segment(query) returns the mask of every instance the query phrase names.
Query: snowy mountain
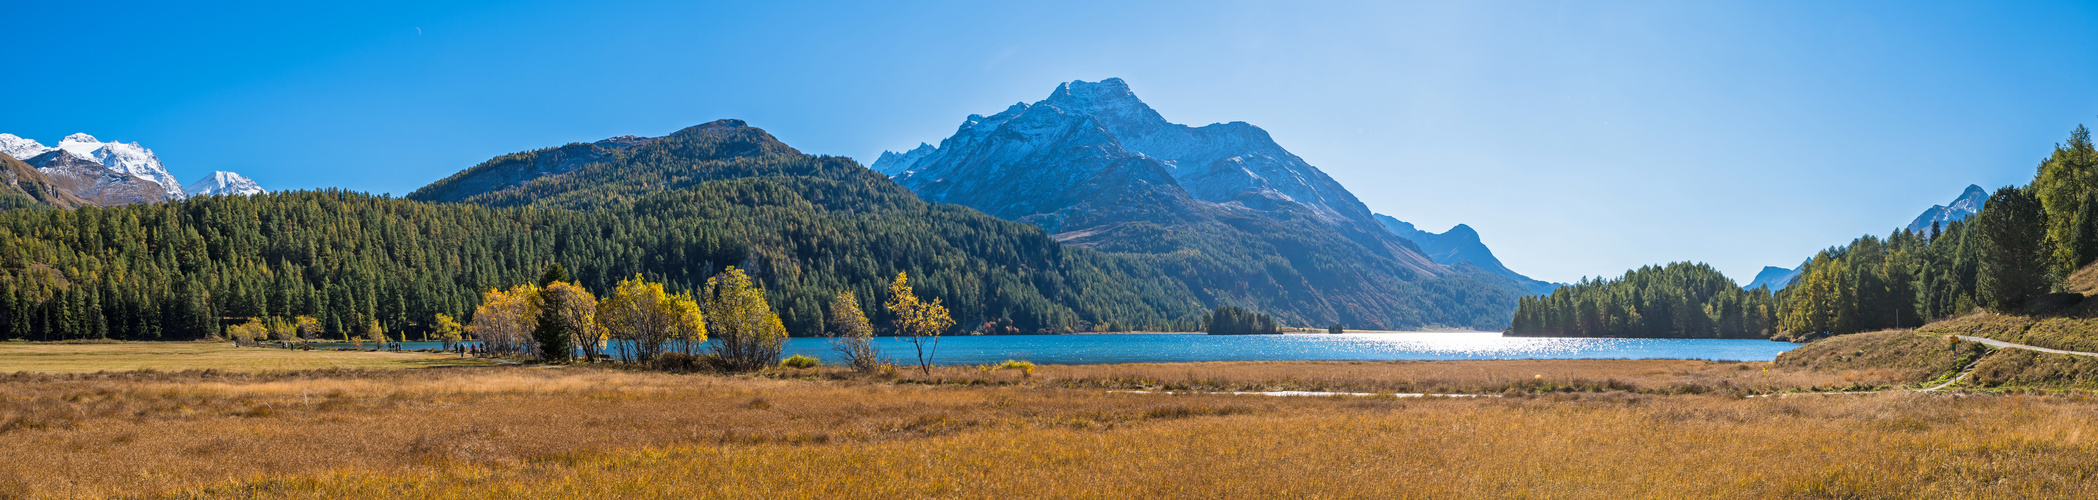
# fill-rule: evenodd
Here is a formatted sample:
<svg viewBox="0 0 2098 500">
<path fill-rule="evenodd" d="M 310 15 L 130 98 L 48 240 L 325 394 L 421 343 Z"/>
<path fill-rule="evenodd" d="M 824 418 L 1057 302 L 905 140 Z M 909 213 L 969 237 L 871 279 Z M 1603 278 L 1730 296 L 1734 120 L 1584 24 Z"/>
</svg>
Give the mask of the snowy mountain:
<svg viewBox="0 0 2098 500">
<path fill-rule="evenodd" d="M 1034 154 L 1064 137 L 1053 132 L 1084 122 L 1106 134 L 1122 150 L 1160 163 L 1172 180 L 1197 200 L 1264 210 L 1286 203 L 1308 209 L 1318 218 L 1333 225 L 1375 223 L 1366 207 L 1336 181 L 1275 143 L 1264 130 L 1241 121 L 1195 127 L 1170 123 L 1135 96 L 1123 80 L 1111 78 L 1095 83 L 1076 81 L 1061 85 L 1046 99 L 1034 104 L 1018 103 L 991 117 L 970 115 L 957 133 L 937 147 L 924 145 L 905 153 L 885 153 L 871 167 L 908 185 L 938 180 L 910 178 L 953 173 L 954 168 L 975 169 L 988 164 L 1015 164 L 1041 158 Z M 994 148 L 1000 157 L 960 157 Z M 1028 139 L 1014 143 L 1014 134 Z"/>
<path fill-rule="evenodd" d="M 65 149 L 53 149 L 25 160 L 28 164 L 51 180 L 52 184 L 94 205 L 107 206 L 168 201 L 168 197 L 159 184 L 133 175 L 115 171 Z"/>
<path fill-rule="evenodd" d="M 1970 185 L 1949 205 L 1935 205 L 1918 216 L 1908 227 L 1910 231 L 1927 234 L 1934 222 L 1941 225 L 1965 219 L 1979 213 L 1983 208 L 1990 194 L 1978 185 Z"/>
<path fill-rule="evenodd" d="M 91 136 L 80 132 L 64 138 L 56 147 L 90 159 L 114 171 L 134 175 L 158 183 L 168 195 L 169 199 L 178 200 L 186 197 L 178 180 L 167 171 L 151 150 L 144 148 L 137 143 L 102 142 Z"/>
<path fill-rule="evenodd" d="M 1533 294 L 1546 294 L 1561 285 L 1530 278 L 1507 268 L 1480 239 L 1479 234 L 1466 224 L 1459 224 L 1442 233 L 1434 233 L 1417 229 L 1414 225 L 1383 214 L 1374 215 L 1391 232 L 1418 245 L 1427 256 L 1435 262 L 1452 266 L 1467 262 L 1486 271 L 1513 279 L 1526 285 L 1527 291 Z"/>
<path fill-rule="evenodd" d="M 187 196 L 237 195 L 242 196 L 267 193 L 259 185 L 249 178 L 233 172 L 221 171 L 216 171 L 206 177 L 189 185 L 185 190 Z"/>
<path fill-rule="evenodd" d="M 19 159 L 26 160 L 54 150 L 62 150 L 120 173 L 128 174 L 154 182 L 166 193 L 166 199 L 181 199 L 185 197 L 180 184 L 164 167 L 151 150 L 144 148 L 137 143 L 103 142 L 88 134 L 78 133 L 66 137 L 55 147 L 47 147 L 36 141 L 0 132 L 0 151 Z"/>
<path fill-rule="evenodd" d="M 0 133 L 0 153 L 4 153 L 19 160 L 25 160 L 54 149 L 43 145 L 35 140 L 28 139 L 6 133 Z"/>
<path fill-rule="evenodd" d="M 1773 291 L 1781 290 L 1787 287 L 1805 266 L 1803 265 L 1795 269 L 1789 269 L 1772 266 L 1765 266 L 1750 282 L 1743 286 L 1744 289 L 1755 289 L 1761 287 L 1767 287 Z"/>
<path fill-rule="evenodd" d="M 1059 85 L 1045 100 L 1016 104 L 991 116 L 969 115 L 951 137 L 901 153 L 885 152 L 871 167 L 926 200 L 968 206 L 1001 218 L 1035 224 L 1063 243 L 1138 256 L 1160 263 L 1211 306 L 1233 304 L 1273 314 L 1286 323 L 1325 325 L 1336 322 L 1368 328 L 1405 328 L 1434 325 L 1491 329 L 1503 328 L 1524 285 L 1476 267 L 1437 263 L 1422 253 L 1419 246 L 1386 230 L 1360 201 L 1330 177 L 1280 146 L 1262 129 L 1239 121 L 1195 127 L 1171 123 L 1135 96 L 1124 81 L 1112 78 L 1097 82 L 1075 81 Z M 1446 286 L 1422 286 L 1435 280 L 1450 280 Z"/>
</svg>

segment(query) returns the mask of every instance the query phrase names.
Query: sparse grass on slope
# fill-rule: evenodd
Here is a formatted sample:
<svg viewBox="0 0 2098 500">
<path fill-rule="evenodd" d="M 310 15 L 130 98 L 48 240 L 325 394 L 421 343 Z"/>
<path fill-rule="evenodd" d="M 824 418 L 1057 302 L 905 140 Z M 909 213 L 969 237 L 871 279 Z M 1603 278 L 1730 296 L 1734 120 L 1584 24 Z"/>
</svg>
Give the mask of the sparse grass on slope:
<svg viewBox="0 0 2098 500">
<path fill-rule="evenodd" d="M 1952 376 L 1978 357 L 1988 353 L 1987 347 L 1975 342 L 1953 342 L 1941 337 L 1921 335 L 1911 330 L 1887 330 L 1838 336 L 1820 340 L 1781 354 L 1774 363 L 1782 367 L 1823 371 L 1857 371 L 1875 373 L 1878 379 L 1887 379 L 1918 385 Z"/>
<path fill-rule="evenodd" d="M 1931 323 L 1918 329 L 1922 333 L 1937 335 L 1955 334 L 1970 335 L 2042 347 L 2098 353 L 2098 297 L 2090 297 L 2077 305 L 2058 311 L 2029 314 L 2007 314 L 1977 310 L 1972 313 Z M 2080 269 L 2058 285 L 2064 290 L 2089 296 L 2098 295 L 2098 262 Z"/>
<path fill-rule="evenodd" d="M 1994 389 L 2098 389 L 2098 358 L 2037 352 L 2023 349 L 2003 349 L 1981 359 L 1971 377 L 1963 383 L 1970 386 Z"/>
<path fill-rule="evenodd" d="M 2098 309 L 2098 299 L 2093 299 L 2055 315 L 2023 315 L 1978 311 L 1967 315 L 1932 323 L 1917 329 L 1922 333 L 1941 336 L 1951 334 L 1970 335 L 2016 343 L 2067 350 L 2098 352 Z"/>
</svg>

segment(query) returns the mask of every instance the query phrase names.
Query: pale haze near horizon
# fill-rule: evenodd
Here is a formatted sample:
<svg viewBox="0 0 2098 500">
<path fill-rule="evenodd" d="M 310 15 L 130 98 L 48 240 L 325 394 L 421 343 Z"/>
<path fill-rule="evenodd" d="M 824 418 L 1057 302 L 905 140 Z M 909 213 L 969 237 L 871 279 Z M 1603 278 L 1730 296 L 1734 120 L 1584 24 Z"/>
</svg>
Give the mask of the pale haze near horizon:
<svg viewBox="0 0 2098 500">
<path fill-rule="evenodd" d="M 2098 13 L 2088 4 L 1810 3 L 1559 2 L 1300 4 L 1107 2 L 1019 6 L 968 3 L 701 5 L 644 2 L 424 4 L 380 2 L 347 6 L 95 4 L 18 5 L 21 22 L 0 37 L 19 57 L 0 129 L 51 144 L 74 131 L 148 146 L 186 183 L 217 169 L 241 172 L 273 190 L 333 187 L 399 195 L 496 155 L 620 135 L 658 135 L 719 118 L 742 118 L 804 151 L 862 160 L 945 138 L 969 115 L 1042 99 L 1060 82 L 1120 77 L 1171 122 L 1250 122 L 1348 187 L 1370 208 L 1434 231 L 1469 223 L 1510 268 L 1550 282 L 1619 274 L 1637 266 L 1677 261 L 1707 261 L 1743 283 L 1764 265 L 1793 266 L 1814 252 L 1868 233 L 1882 236 L 1973 183 L 1989 188 L 2028 182 L 2035 164 L 2078 123 L 2098 123 Z"/>
</svg>

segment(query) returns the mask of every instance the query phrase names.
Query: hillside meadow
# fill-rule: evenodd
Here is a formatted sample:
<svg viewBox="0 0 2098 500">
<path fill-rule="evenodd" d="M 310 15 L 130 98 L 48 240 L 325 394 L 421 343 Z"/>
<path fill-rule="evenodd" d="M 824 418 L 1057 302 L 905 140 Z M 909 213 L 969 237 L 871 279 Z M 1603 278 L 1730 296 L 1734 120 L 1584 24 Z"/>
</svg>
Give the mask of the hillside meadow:
<svg viewBox="0 0 2098 500">
<path fill-rule="evenodd" d="M 1754 362 L 1564 360 L 1495 362 L 1245 363 L 943 368 L 930 375 L 857 375 L 835 369 L 775 369 L 749 375 L 673 374 L 584 366 L 527 366 L 181 372 L 15 373 L 0 378 L 0 497 L 486 498 L 491 497 L 1229 497 L 1554 498 L 1703 497 L 1709 498 L 2090 497 L 2098 465 L 2098 403 L 2086 393 L 1962 393 L 1794 394 L 1806 390 L 1902 382 L 1888 370 L 1812 371 Z M 1275 397 L 1202 393 L 1232 389 L 1390 391 L 1401 388 L 1476 393 L 1481 397 Z M 1173 388 L 1177 394 L 1127 392 Z"/>
</svg>

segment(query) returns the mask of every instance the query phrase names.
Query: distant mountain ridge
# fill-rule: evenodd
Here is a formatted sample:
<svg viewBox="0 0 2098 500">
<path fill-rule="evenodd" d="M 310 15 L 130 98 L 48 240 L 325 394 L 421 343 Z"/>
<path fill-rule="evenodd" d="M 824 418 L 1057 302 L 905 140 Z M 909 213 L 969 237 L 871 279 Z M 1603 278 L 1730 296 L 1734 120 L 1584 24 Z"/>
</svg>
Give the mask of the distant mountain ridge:
<svg viewBox="0 0 2098 500">
<path fill-rule="evenodd" d="M 150 180 L 108 168 L 69 150 L 52 149 L 25 161 L 47 176 L 61 188 L 95 205 L 106 206 L 139 203 L 153 203 L 167 201 L 169 197 L 161 185 Z"/>
<path fill-rule="evenodd" d="M 184 190 L 187 196 L 204 196 L 235 195 L 242 196 L 268 193 L 254 181 L 237 173 L 224 171 L 215 171 L 203 179 L 189 185 Z"/>
<path fill-rule="evenodd" d="M 153 152 L 136 142 L 104 142 L 86 133 L 75 133 L 64 138 L 55 146 L 46 146 L 37 141 L 6 133 L 0 133 L 0 153 L 22 161 L 43 172 L 59 185 L 89 204 L 106 206 L 136 203 L 151 203 L 183 199 L 192 194 L 165 167 Z M 256 194 L 264 191 L 251 180 L 234 173 L 221 171 L 208 175 L 191 186 L 202 189 L 218 188 L 210 194 Z M 231 183 L 219 185 L 221 180 Z"/>
<path fill-rule="evenodd" d="M 1743 289 L 1753 289 L 1765 287 L 1773 291 L 1785 289 L 1797 277 L 1805 266 L 1803 265 L 1798 268 L 1789 269 L 1772 266 L 1766 266 L 1748 283 L 1743 285 Z"/>
<path fill-rule="evenodd" d="M 725 266 L 737 265 L 762 282 L 786 326 L 797 335 L 823 331 L 824 307 L 842 290 L 857 292 L 878 324 L 887 324 L 886 313 L 878 308 L 886 283 L 905 271 L 920 294 L 943 299 L 962 330 L 1007 333 L 1056 333 L 1091 330 L 1197 328 L 1203 310 L 1192 292 L 1157 269 L 1129 258 L 1059 244 L 1038 227 L 996 218 L 966 207 L 925 202 L 888 179 L 848 158 L 805 154 L 741 120 L 717 120 L 657 137 L 620 137 L 498 156 L 408 194 L 406 200 L 508 208 L 528 206 L 553 218 L 580 217 L 589 224 L 543 230 L 549 246 L 600 255 L 563 262 L 580 279 L 607 285 L 638 270 L 679 288 L 693 289 Z M 633 240 L 615 252 L 604 240 Z"/>
<path fill-rule="evenodd" d="M 1075 81 L 1061 84 L 1041 102 L 1015 104 L 991 116 L 969 115 L 952 137 L 901 153 L 886 152 L 871 166 L 926 200 L 968 206 L 998 217 L 1038 225 L 1065 243 L 1139 256 L 1174 272 L 1210 306 L 1240 305 L 1296 325 L 1342 323 L 1361 328 L 1410 328 L 1439 325 L 1494 330 L 1504 326 L 1525 286 L 1501 275 L 1434 262 L 1415 243 L 1391 233 L 1342 185 L 1274 142 L 1266 132 L 1242 121 L 1194 127 L 1171 123 L 1137 98 L 1123 80 L 1111 78 L 1096 82 Z"/>
<path fill-rule="evenodd" d="M 1529 294 L 1545 294 L 1562 285 L 1533 279 L 1507 268 L 1480 239 L 1477 231 L 1465 224 L 1459 224 L 1442 233 L 1434 233 L 1417 229 L 1414 225 L 1383 214 L 1376 214 L 1377 219 L 1390 231 L 1417 244 L 1429 258 L 1438 263 L 1452 266 L 1467 262 L 1485 271 L 1513 279 L 1523 284 Z"/>
<path fill-rule="evenodd" d="M 1989 196 L 1987 191 L 1979 186 L 1969 184 L 1962 193 L 1947 205 L 1935 205 L 1925 210 L 1907 226 L 1906 230 L 1929 237 L 1931 228 L 1934 223 L 1941 227 L 1952 222 L 1965 220 L 1979 213 L 1984 207 Z M 1773 291 L 1784 290 L 1806 265 L 1790 269 L 1766 265 L 1754 279 L 1742 286 L 1747 289 L 1766 287 Z"/>
</svg>

